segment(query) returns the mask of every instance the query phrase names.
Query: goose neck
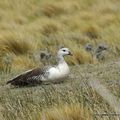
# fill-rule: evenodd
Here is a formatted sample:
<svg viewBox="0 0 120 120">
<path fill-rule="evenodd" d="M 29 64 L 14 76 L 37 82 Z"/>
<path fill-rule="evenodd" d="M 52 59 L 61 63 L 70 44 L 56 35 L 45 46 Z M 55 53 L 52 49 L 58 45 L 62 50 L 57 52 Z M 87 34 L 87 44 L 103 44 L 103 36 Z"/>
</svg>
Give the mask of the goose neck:
<svg viewBox="0 0 120 120">
<path fill-rule="evenodd" d="M 57 60 L 58 64 L 64 63 L 65 61 L 63 56 L 61 55 L 57 55 Z"/>
</svg>

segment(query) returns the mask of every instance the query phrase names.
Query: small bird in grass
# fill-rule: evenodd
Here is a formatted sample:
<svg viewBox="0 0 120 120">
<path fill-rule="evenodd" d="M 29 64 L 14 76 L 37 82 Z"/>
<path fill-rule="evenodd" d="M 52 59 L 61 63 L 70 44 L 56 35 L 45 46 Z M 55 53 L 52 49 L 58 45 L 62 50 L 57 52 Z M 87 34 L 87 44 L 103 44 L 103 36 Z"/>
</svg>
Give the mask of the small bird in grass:
<svg viewBox="0 0 120 120">
<path fill-rule="evenodd" d="M 93 57 L 94 50 L 92 44 L 88 43 L 89 44 L 86 44 L 84 48 L 85 48 L 85 50 L 91 54 Z"/>
<path fill-rule="evenodd" d="M 95 51 L 95 55 L 98 60 L 104 60 L 105 59 L 104 52 L 105 51 L 109 48 L 105 45 L 103 44 L 102 44 L 98 45 L 98 46 Z"/>
<path fill-rule="evenodd" d="M 40 52 L 39 56 L 40 54 L 39 58 L 40 56 L 40 61 L 45 65 L 50 64 L 50 60 L 52 59 L 52 56 L 50 52 L 46 51 L 40 51 Z"/>
<path fill-rule="evenodd" d="M 38 68 L 27 71 L 22 74 L 19 75 L 12 79 L 7 82 L 7 84 L 10 84 L 16 86 L 23 86 L 40 84 L 44 82 L 51 82 L 58 83 L 62 81 L 63 81 L 63 80 L 67 75 L 68 77 L 69 71 L 69 67 L 67 63 L 65 62 L 64 57 L 64 56 L 68 55 L 72 55 L 69 49 L 67 48 L 63 48 L 65 47 L 61 48 L 60 48 L 57 53 L 57 65 L 51 66 L 46 66 L 42 68 Z"/>
<path fill-rule="evenodd" d="M 106 59 L 105 58 L 105 54 L 104 53 L 107 49 L 108 51 L 108 46 L 104 44 L 99 44 L 95 50 L 92 45 L 89 43 L 87 44 L 86 44 L 84 48 L 85 48 L 85 50 L 91 54 L 91 56 L 99 61 Z"/>
</svg>

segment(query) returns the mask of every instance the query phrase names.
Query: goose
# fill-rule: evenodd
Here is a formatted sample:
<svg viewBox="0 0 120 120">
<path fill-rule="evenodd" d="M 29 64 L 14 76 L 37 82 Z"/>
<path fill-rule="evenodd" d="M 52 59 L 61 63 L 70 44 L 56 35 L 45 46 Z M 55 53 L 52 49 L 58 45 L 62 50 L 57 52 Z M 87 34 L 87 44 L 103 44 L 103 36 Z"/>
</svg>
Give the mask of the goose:
<svg viewBox="0 0 120 120">
<path fill-rule="evenodd" d="M 68 48 L 63 47 L 59 49 L 57 53 L 57 64 L 55 65 L 50 66 L 46 66 L 42 68 L 38 67 L 39 68 L 35 68 L 31 70 L 29 70 L 23 73 L 8 81 L 6 84 L 10 84 L 14 86 L 22 86 L 33 85 L 40 84 L 45 82 L 49 82 L 58 83 L 62 81 L 68 76 L 69 72 L 70 72 L 69 67 L 65 60 L 64 61 L 64 56 L 71 55 L 72 55 L 72 54 Z"/>
<path fill-rule="evenodd" d="M 92 44 L 88 43 L 87 43 L 84 48 L 85 48 L 85 50 L 91 54 L 93 56 L 94 49 L 93 48 Z"/>
<path fill-rule="evenodd" d="M 89 43 L 85 45 L 85 50 L 89 52 L 93 51 L 93 46 Z"/>
<path fill-rule="evenodd" d="M 105 45 L 103 44 L 99 44 L 101 45 L 98 45 L 95 51 L 95 55 L 98 60 L 104 60 L 105 59 L 104 52 L 105 51 L 109 48 Z"/>
<path fill-rule="evenodd" d="M 45 65 L 46 65 L 50 64 L 50 60 L 52 60 L 52 54 L 50 52 L 46 51 L 40 51 L 39 57 L 41 62 Z"/>
</svg>

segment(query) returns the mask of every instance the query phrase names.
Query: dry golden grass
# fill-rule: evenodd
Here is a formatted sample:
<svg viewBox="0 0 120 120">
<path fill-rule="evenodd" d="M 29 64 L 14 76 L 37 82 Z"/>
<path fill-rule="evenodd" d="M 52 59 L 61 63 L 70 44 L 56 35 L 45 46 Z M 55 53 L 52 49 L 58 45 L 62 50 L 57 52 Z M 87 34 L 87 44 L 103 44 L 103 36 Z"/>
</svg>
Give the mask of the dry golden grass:
<svg viewBox="0 0 120 120">
<path fill-rule="evenodd" d="M 65 11 L 63 7 L 61 6 L 56 5 L 52 4 L 45 4 L 44 6 L 43 4 L 42 12 L 45 16 L 50 17 L 57 16 L 55 15 L 59 16 L 57 15 L 64 13 Z"/>
<path fill-rule="evenodd" d="M 58 26 L 57 26 L 54 24 L 45 24 L 47 25 L 43 26 L 43 29 L 41 31 L 42 34 L 46 36 L 48 36 L 52 34 L 56 34 L 57 33 L 59 29 Z"/>
<path fill-rule="evenodd" d="M 54 107 L 56 108 L 49 109 L 44 112 L 43 111 L 42 117 L 43 119 L 50 120 L 62 120 L 60 119 L 65 120 L 92 120 L 92 116 L 89 110 L 88 109 L 81 106 L 79 105 L 81 104 L 73 104 L 71 105 L 66 105 L 58 107 Z"/>
<path fill-rule="evenodd" d="M 30 51 L 31 47 L 32 46 L 28 44 L 30 43 L 28 42 L 24 40 L 25 41 L 21 40 L 16 40 L 12 39 L 10 40 L 6 40 L 2 41 L 1 45 L 7 50 L 12 53 L 16 54 L 17 55 L 22 54 L 26 54 Z"/>
<path fill-rule="evenodd" d="M 25 60 L 29 59 L 29 54 L 39 50 L 43 50 L 47 47 L 54 55 L 59 46 L 62 45 L 69 47 L 73 51 L 75 55 L 71 59 L 67 59 L 69 63 L 73 64 L 94 63 L 94 59 L 89 54 L 85 52 L 83 47 L 86 43 L 90 43 L 95 46 L 100 43 L 108 44 L 109 47 L 113 53 L 112 57 L 113 56 L 119 56 L 119 48 L 120 42 L 119 37 L 119 22 L 120 18 L 119 13 L 120 12 L 119 7 L 120 2 L 116 1 L 114 2 L 111 0 L 105 0 L 107 1 L 102 0 L 100 1 L 96 0 L 92 1 L 92 0 L 88 1 L 78 0 L 68 2 L 63 0 L 64 1 L 58 1 L 54 0 L 50 1 L 38 1 L 30 0 L 29 2 L 24 0 L 21 2 L 20 0 L 14 1 L 16 0 L 9 1 L 7 0 L 3 2 L 1 0 L 0 5 L 2 6 L 0 9 L 1 16 L 0 29 L 1 34 L 0 37 L 0 45 L 1 43 L 0 53 L 1 55 L 6 54 L 9 52 L 16 54 L 16 57 L 21 54 L 28 58 Z M 79 49 L 80 45 L 82 47 Z M 30 61 L 32 60 L 27 60 Z M 2 71 L 2 66 L 1 69 Z"/>
<path fill-rule="evenodd" d="M 36 65 L 34 61 L 30 59 L 26 56 L 21 55 L 23 56 L 14 57 L 12 64 L 13 71 L 19 70 L 20 72 L 23 68 L 23 70 L 26 70 L 34 68 Z M 37 64 L 38 64 L 38 63 L 37 62 Z M 14 66 L 15 66 L 15 67 L 14 68 Z"/>
</svg>

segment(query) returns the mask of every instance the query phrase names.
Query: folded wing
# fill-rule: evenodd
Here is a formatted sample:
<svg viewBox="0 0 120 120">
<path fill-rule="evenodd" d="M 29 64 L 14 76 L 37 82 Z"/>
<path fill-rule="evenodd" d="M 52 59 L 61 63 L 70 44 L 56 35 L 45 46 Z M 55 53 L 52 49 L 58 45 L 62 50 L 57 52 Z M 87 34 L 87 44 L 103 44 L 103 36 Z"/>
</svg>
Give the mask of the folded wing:
<svg viewBox="0 0 120 120">
<path fill-rule="evenodd" d="M 17 86 L 24 86 L 28 85 L 41 84 L 42 83 L 42 79 L 46 76 L 46 69 L 44 68 L 45 69 L 35 68 L 37 69 L 30 70 L 20 75 L 19 75 L 11 80 L 10 80 L 6 83 L 9 84 Z"/>
</svg>

